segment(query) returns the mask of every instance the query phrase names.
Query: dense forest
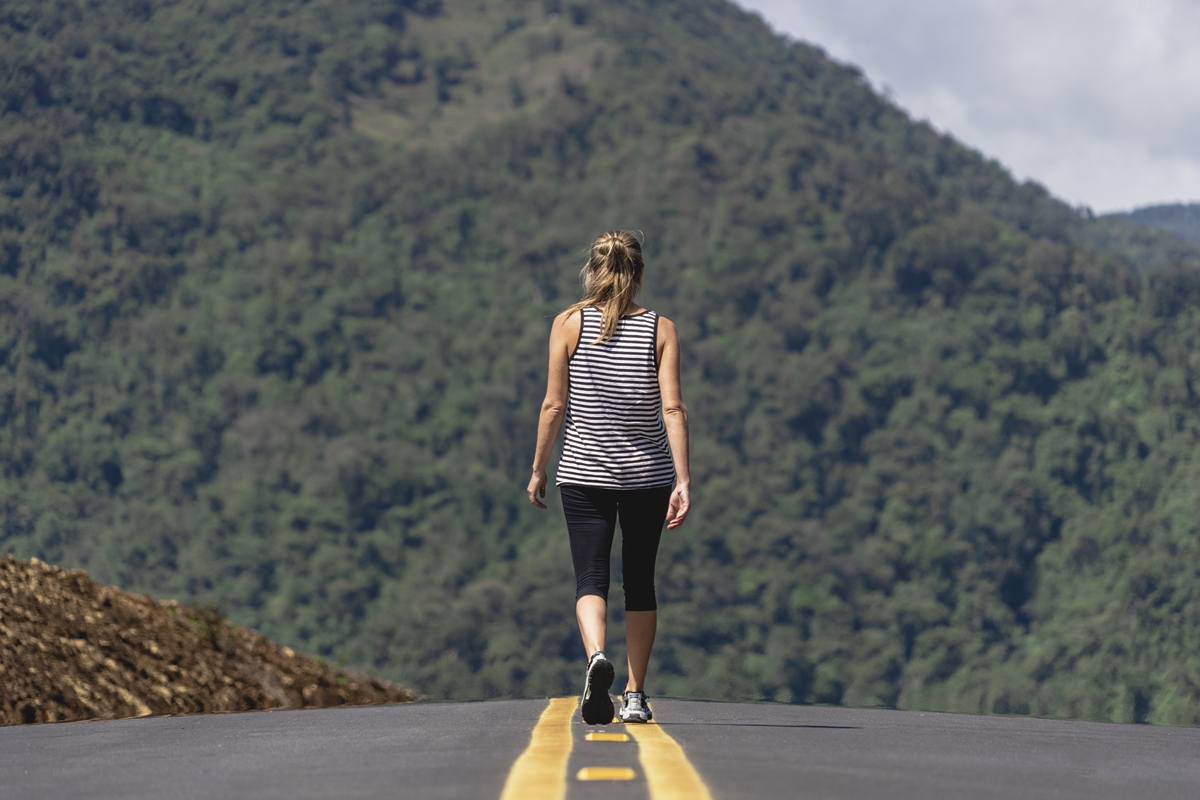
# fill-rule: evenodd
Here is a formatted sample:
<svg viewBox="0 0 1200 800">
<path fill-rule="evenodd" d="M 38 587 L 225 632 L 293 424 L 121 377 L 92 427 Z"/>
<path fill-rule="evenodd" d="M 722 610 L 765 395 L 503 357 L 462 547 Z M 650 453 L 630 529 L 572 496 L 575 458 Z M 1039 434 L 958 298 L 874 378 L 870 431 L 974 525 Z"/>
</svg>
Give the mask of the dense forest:
<svg viewBox="0 0 1200 800">
<path fill-rule="evenodd" d="M 571 568 L 557 498 L 540 514 L 525 501 L 550 318 L 574 299 L 586 244 L 613 226 L 645 232 L 647 303 L 678 323 L 692 426 L 695 512 L 664 540 L 659 572 L 661 634 L 652 665 L 651 695 L 830 703 L 1182 724 L 1200 724 L 1200 394 L 1200 255 L 1187 241 L 1122 220 L 1092 219 L 895 107 L 856 72 L 722 0 L 29 0 L 0 6 L 0 551 L 78 568 L 130 590 L 220 606 L 229 617 L 285 644 L 401 682 L 432 698 L 531 696 L 577 691 L 583 656 L 573 624 Z"/>
<path fill-rule="evenodd" d="M 1135 223 L 1168 231 L 1188 241 L 1200 244 L 1200 202 L 1189 204 L 1172 204 L 1151 206 L 1137 209 L 1131 212 L 1115 216 L 1122 216 Z"/>
</svg>

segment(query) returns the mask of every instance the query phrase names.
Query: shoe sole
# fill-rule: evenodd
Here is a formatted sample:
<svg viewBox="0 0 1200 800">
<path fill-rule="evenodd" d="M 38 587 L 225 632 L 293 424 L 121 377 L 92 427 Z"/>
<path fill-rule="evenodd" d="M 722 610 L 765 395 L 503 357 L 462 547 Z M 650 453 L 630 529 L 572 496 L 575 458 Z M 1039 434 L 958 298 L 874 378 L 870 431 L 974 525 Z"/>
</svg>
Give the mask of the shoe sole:
<svg viewBox="0 0 1200 800">
<path fill-rule="evenodd" d="M 588 672 L 587 685 L 581 711 L 585 723 L 592 725 L 603 725 L 612 723 L 614 712 L 614 705 L 607 691 L 615 679 L 615 671 L 612 664 L 606 660 L 598 663 Z"/>
</svg>

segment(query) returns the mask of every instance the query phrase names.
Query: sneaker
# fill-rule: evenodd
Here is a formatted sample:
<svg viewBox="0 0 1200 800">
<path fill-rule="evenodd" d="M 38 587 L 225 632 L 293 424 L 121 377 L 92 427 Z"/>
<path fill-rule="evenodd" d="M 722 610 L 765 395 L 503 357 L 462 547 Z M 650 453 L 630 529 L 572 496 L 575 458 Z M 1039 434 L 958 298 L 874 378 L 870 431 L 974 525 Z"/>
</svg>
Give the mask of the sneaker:
<svg viewBox="0 0 1200 800">
<path fill-rule="evenodd" d="M 624 692 L 622 708 L 619 713 L 619 717 L 623 723 L 646 723 L 653 719 L 653 713 L 643 692 L 631 692 Z"/>
<path fill-rule="evenodd" d="M 607 725 L 613 721 L 614 707 L 608 691 L 614 680 L 615 672 L 611 663 L 607 660 L 602 652 L 597 652 L 590 658 L 581 705 L 582 715 L 585 722 L 590 725 Z"/>
</svg>

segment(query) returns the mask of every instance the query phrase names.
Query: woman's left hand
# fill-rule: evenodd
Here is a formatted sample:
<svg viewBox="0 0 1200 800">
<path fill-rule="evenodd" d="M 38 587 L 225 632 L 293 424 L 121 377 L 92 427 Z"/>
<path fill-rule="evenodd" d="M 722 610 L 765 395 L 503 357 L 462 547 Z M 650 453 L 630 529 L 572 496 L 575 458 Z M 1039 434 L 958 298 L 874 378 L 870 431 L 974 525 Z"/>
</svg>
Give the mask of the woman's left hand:
<svg viewBox="0 0 1200 800">
<path fill-rule="evenodd" d="M 539 500 L 539 496 L 544 499 L 546 491 L 547 479 L 547 473 L 543 470 L 541 471 L 534 471 L 527 489 L 529 498 L 532 504 L 538 508 L 543 509 L 548 508 L 545 504 Z"/>
<path fill-rule="evenodd" d="M 667 530 L 673 529 L 681 525 L 685 520 L 690 510 L 690 492 L 688 484 L 677 484 L 670 497 L 667 514 Z"/>
</svg>

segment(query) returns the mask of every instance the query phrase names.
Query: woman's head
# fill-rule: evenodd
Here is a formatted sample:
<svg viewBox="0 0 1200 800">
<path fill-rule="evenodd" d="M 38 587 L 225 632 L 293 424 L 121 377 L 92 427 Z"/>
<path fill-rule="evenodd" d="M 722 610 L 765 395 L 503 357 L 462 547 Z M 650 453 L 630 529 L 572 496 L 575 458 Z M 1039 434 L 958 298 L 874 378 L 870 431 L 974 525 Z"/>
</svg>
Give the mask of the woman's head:
<svg viewBox="0 0 1200 800">
<path fill-rule="evenodd" d="M 569 310 L 575 310 L 592 304 L 602 311 L 602 329 L 599 341 L 610 339 L 615 330 L 617 322 L 627 311 L 640 292 L 644 267 L 640 243 L 631 233 L 624 231 L 610 231 L 603 234 L 592 243 L 589 258 L 581 273 L 584 290 L 583 299 Z"/>
</svg>

